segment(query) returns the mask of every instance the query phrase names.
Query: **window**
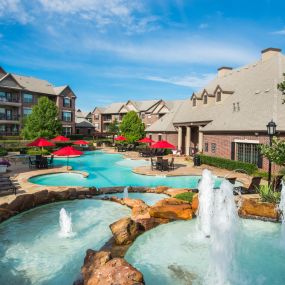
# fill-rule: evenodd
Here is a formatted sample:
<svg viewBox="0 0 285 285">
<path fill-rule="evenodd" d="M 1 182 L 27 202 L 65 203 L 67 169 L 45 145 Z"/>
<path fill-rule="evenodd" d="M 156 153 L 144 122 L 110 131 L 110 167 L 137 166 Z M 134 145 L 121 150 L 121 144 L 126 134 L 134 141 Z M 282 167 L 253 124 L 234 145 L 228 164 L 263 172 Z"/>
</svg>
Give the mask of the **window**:
<svg viewBox="0 0 285 285">
<path fill-rule="evenodd" d="M 216 102 L 220 102 L 221 100 L 221 92 L 219 91 L 216 96 Z"/>
<path fill-rule="evenodd" d="M 211 143 L 211 151 L 212 153 L 216 153 L 216 143 Z"/>
<path fill-rule="evenodd" d="M 97 123 L 94 124 L 95 128 L 95 129 L 99 129 L 99 124 Z"/>
<path fill-rule="evenodd" d="M 80 130 L 78 129 L 76 129 L 76 134 L 80 134 Z"/>
<path fill-rule="evenodd" d="M 206 152 L 208 152 L 208 143 L 205 143 L 204 150 Z"/>
<path fill-rule="evenodd" d="M 26 117 L 32 113 L 32 108 L 23 108 L 23 116 Z"/>
<path fill-rule="evenodd" d="M 195 107 L 197 103 L 197 99 L 195 98 L 193 98 L 192 102 L 193 100 L 193 107 Z"/>
<path fill-rule="evenodd" d="M 5 102 L 13 102 L 12 97 L 12 93 L 8 92 L 0 92 L 0 101 Z M 16 100 L 15 101 L 16 103 Z"/>
<path fill-rule="evenodd" d="M 153 117 L 150 115 L 148 115 L 147 118 L 150 119 Z"/>
<path fill-rule="evenodd" d="M 68 122 L 72 121 L 72 113 L 69 111 L 63 111 L 62 114 L 62 121 L 64 121 Z"/>
<path fill-rule="evenodd" d="M 71 107 L 71 99 L 67 97 L 64 97 L 63 100 L 63 106 L 66 107 Z"/>
<path fill-rule="evenodd" d="M 208 96 L 206 95 L 204 95 L 203 100 L 203 104 L 207 104 L 207 100 Z"/>
<path fill-rule="evenodd" d="M 72 132 L 72 128 L 69 126 L 63 126 L 62 130 L 62 134 L 65 136 L 71 135 Z"/>
<path fill-rule="evenodd" d="M 161 141 L 162 139 L 162 135 L 160 133 L 158 136 L 158 141 Z"/>
<path fill-rule="evenodd" d="M 94 116 L 95 120 L 99 120 L 99 114 L 95 114 Z"/>
<path fill-rule="evenodd" d="M 145 117 L 145 113 L 141 113 L 141 119 L 144 119 Z"/>
<path fill-rule="evenodd" d="M 237 147 L 237 160 L 244 162 L 256 164 L 258 164 L 259 156 L 259 149 L 258 144 L 250 143 L 236 143 Z"/>
<path fill-rule="evenodd" d="M 6 129 L 5 125 L 0 125 L 0 135 L 2 133 L 3 135 L 6 131 Z"/>
<path fill-rule="evenodd" d="M 87 131 L 90 136 L 91 133 L 91 129 L 87 128 L 89 129 Z"/>
<path fill-rule="evenodd" d="M 26 103 L 33 103 L 33 95 L 31 94 L 24 93 L 23 96 L 23 102 Z"/>
</svg>

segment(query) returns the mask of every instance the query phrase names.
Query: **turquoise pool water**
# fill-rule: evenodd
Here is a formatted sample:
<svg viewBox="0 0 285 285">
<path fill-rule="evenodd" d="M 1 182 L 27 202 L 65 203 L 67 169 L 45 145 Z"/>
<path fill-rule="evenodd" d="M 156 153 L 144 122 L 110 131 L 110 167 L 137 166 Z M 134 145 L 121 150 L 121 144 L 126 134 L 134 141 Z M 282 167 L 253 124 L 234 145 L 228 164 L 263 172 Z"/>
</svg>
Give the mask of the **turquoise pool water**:
<svg viewBox="0 0 285 285">
<path fill-rule="evenodd" d="M 234 259 L 234 264 L 231 268 L 231 275 L 228 284 L 216 284 L 208 274 L 209 265 L 209 245 L 210 239 L 201 237 L 196 227 L 197 220 L 175 222 L 160 226 L 148 232 L 137 238 L 126 254 L 126 259 L 143 273 L 147 285 L 190 285 L 278 285 L 285 284 L 285 250 L 284 246 L 281 242 L 281 228 L 280 224 L 252 220 L 239 220 L 238 229 L 238 234 Z"/>
<path fill-rule="evenodd" d="M 0 285 L 71 285 L 80 275 L 80 269 L 83 263 L 86 250 L 90 248 L 99 250 L 111 236 L 109 225 L 122 217 L 129 216 L 131 212 L 129 208 L 110 201 L 104 201 L 93 199 L 86 200 L 77 200 L 50 204 L 36 208 L 18 215 L 5 222 L 0 225 Z M 62 207 L 69 213 L 71 213 L 74 236 L 66 238 L 60 237 L 59 214 Z M 135 193 L 135 198 L 144 199 L 152 204 L 164 197 L 164 195 Z"/>
<path fill-rule="evenodd" d="M 122 155 L 118 154 L 107 154 L 101 151 L 95 151 L 91 152 L 86 152 L 84 156 L 70 159 L 68 163 L 72 166 L 73 170 L 85 171 L 89 173 L 89 177 L 85 178 L 82 175 L 74 173 L 68 173 L 45 175 L 34 177 L 30 179 L 30 182 L 37 184 L 51 186 L 70 186 L 101 187 L 124 186 L 140 186 L 153 187 L 161 185 L 178 188 L 182 187 L 189 188 L 195 188 L 197 187 L 200 176 L 165 177 L 165 173 L 163 171 L 160 176 L 153 176 L 139 175 L 132 172 L 132 168 L 142 165 L 149 165 L 149 162 L 143 160 L 137 161 L 124 159 Z M 55 158 L 55 165 L 66 165 L 66 159 Z M 220 179 L 216 179 L 216 187 L 220 186 Z"/>
</svg>

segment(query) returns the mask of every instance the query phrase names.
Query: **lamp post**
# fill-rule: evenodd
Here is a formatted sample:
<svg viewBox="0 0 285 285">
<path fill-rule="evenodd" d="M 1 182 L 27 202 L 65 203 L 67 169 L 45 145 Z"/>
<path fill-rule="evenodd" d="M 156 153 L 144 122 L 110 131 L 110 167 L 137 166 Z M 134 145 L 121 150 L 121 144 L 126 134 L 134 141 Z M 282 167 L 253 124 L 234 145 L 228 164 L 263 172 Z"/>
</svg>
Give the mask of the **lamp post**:
<svg viewBox="0 0 285 285">
<path fill-rule="evenodd" d="M 272 120 L 267 124 L 266 128 L 267 126 L 267 133 L 269 137 L 269 144 L 271 148 L 272 145 L 272 139 L 273 137 L 276 133 L 276 123 Z M 271 181 L 271 172 L 272 164 L 270 159 L 269 159 L 268 176 L 268 186 L 270 185 Z"/>
</svg>

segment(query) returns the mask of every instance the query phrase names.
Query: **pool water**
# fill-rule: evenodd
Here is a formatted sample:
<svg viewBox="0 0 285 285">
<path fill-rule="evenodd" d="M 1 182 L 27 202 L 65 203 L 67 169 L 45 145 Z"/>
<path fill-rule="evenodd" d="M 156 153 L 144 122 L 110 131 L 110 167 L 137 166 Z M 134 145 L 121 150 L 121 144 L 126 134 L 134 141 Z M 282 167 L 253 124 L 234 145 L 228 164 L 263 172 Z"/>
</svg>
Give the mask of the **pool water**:
<svg viewBox="0 0 285 285">
<path fill-rule="evenodd" d="M 182 285 L 187 284 L 198 285 L 227 285 L 214 283 L 208 273 L 209 265 L 209 238 L 201 237 L 196 226 L 197 220 L 181 221 L 159 226 L 137 238 L 126 254 L 126 259 L 129 262 L 143 273 L 147 285 L 170 285 L 177 284 Z M 285 284 L 285 247 L 280 243 L 281 235 L 281 228 L 280 224 L 251 220 L 240 220 L 236 226 L 239 227 L 234 260 L 234 264 L 228 285 L 278 285 Z"/>
<path fill-rule="evenodd" d="M 166 177 L 164 171 L 158 176 L 153 176 L 139 175 L 132 172 L 132 168 L 143 165 L 149 165 L 149 162 L 144 160 L 125 160 L 121 154 L 107 154 L 101 151 L 93 151 L 91 152 L 86 152 L 83 156 L 69 159 L 69 165 L 75 170 L 88 172 L 89 176 L 85 179 L 81 174 L 73 173 L 65 173 L 45 175 L 33 177 L 29 181 L 36 184 L 51 186 L 66 186 L 101 187 L 124 186 L 137 186 L 154 187 L 162 185 L 177 188 L 197 188 L 198 182 L 201 177 L 199 176 L 188 176 Z M 60 158 L 55 158 L 55 165 L 66 165 L 66 159 Z M 216 188 L 220 185 L 221 180 L 216 178 Z"/>
</svg>

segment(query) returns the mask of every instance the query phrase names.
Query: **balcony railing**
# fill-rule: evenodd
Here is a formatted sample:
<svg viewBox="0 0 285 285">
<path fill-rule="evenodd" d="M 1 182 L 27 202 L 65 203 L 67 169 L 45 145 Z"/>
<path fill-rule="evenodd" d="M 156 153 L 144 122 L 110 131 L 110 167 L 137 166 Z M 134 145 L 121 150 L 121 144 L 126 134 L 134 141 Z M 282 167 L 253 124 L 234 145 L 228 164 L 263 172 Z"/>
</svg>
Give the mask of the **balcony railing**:
<svg viewBox="0 0 285 285">
<path fill-rule="evenodd" d="M 10 115 L 6 114 L 0 114 L 0 120 L 13 121 L 18 121 L 20 116 L 18 115 L 13 115 L 15 114 Z"/>
<path fill-rule="evenodd" d="M 13 136 L 19 136 L 20 134 L 20 132 L 18 131 L 0 131 L 0 137 Z"/>
<path fill-rule="evenodd" d="M 10 103 L 20 103 L 20 100 L 17 98 L 12 98 L 0 97 L 0 102 L 4 102 L 7 103 L 5 102 Z"/>
</svg>

